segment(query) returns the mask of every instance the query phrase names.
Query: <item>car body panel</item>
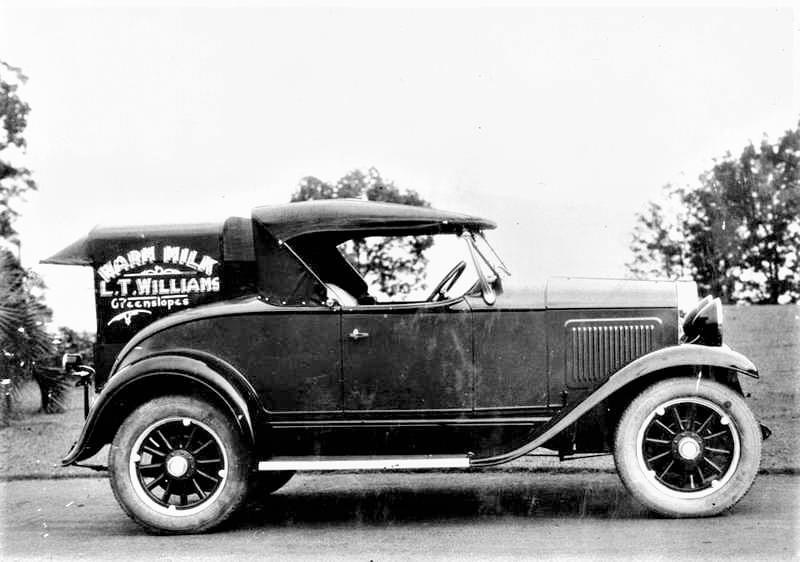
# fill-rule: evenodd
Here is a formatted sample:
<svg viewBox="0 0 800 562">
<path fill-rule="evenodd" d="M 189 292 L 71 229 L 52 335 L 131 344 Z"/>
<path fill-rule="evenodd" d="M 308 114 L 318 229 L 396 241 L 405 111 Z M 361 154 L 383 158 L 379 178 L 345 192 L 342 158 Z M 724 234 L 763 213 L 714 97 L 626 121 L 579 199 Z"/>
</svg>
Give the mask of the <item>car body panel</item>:
<svg viewBox="0 0 800 562">
<path fill-rule="evenodd" d="M 485 305 L 481 298 L 473 298 L 474 307 L 473 322 L 475 337 L 475 404 L 476 412 L 497 410 L 546 408 L 549 402 L 545 310 L 494 309 Z"/>
<path fill-rule="evenodd" d="M 675 345 L 678 340 L 677 315 L 674 308 L 642 308 L 616 309 L 556 309 L 547 311 L 548 363 L 551 396 L 558 397 L 565 393 L 575 395 L 574 389 L 589 389 L 638 357 L 669 345 Z"/>
<path fill-rule="evenodd" d="M 675 308 L 677 304 L 677 290 L 676 283 L 671 281 L 649 281 L 629 279 L 605 279 L 582 277 L 551 277 L 545 280 L 536 281 L 526 280 L 524 285 L 518 285 L 518 280 L 498 295 L 495 305 L 498 310 L 513 309 L 533 310 L 544 309 L 594 309 L 617 308 Z"/>
<path fill-rule="evenodd" d="M 491 457 L 473 458 L 471 466 L 482 467 L 506 463 L 527 454 L 551 440 L 597 406 L 627 385 L 649 374 L 667 371 L 671 368 L 686 366 L 709 366 L 732 370 L 753 377 L 758 377 L 757 369 L 745 356 L 728 348 L 722 347 L 711 347 L 689 344 L 660 349 L 638 358 L 609 377 L 583 398 L 562 409 L 554 417 L 531 433 L 527 442 L 522 446 Z M 697 378 L 697 385 L 703 384 L 702 373 Z"/>
<path fill-rule="evenodd" d="M 170 329 L 161 330 L 137 344 L 142 353 L 164 353 L 176 348 L 187 346 L 203 351 L 230 363 L 249 380 L 258 395 L 262 408 L 270 412 L 338 412 L 342 408 L 339 315 L 326 308 L 312 307 L 294 311 L 280 310 L 267 313 L 214 316 L 181 323 Z"/>
<path fill-rule="evenodd" d="M 608 279 L 573 277 L 553 277 L 547 280 L 545 297 L 548 309 L 575 309 L 640 308 L 675 308 L 677 304 L 677 290 L 676 283 L 672 281 L 661 281 L 625 279 Z"/>
<path fill-rule="evenodd" d="M 385 412 L 389 415 L 402 415 L 403 411 L 427 412 L 431 415 L 452 415 L 453 411 L 469 413 L 472 409 L 474 380 L 471 319 L 469 308 L 463 300 L 447 303 L 426 303 L 403 306 L 366 306 L 342 310 L 342 349 L 344 408 L 346 412 Z"/>
<path fill-rule="evenodd" d="M 107 441 L 98 439 L 98 433 L 107 438 L 108 427 L 103 426 L 114 417 L 114 407 L 131 395 L 133 386 L 151 381 L 155 385 L 162 384 L 165 376 L 177 377 L 197 383 L 218 396 L 223 403 L 227 404 L 234 419 L 238 420 L 242 431 L 251 443 L 255 442 L 257 421 L 254 417 L 254 395 L 246 379 L 215 358 L 210 361 L 200 353 L 200 358 L 188 354 L 154 355 L 129 365 L 109 381 L 92 405 L 78 439 L 62 461 L 63 465 L 73 464 L 94 454 Z"/>
</svg>

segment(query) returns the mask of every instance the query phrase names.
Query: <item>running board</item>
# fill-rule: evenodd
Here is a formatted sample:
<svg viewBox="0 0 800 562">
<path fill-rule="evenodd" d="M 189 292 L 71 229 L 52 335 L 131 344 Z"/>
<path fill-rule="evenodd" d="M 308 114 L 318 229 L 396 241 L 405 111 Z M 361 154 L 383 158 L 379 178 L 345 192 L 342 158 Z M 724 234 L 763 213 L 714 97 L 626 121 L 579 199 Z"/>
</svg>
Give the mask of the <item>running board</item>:
<svg viewBox="0 0 800 562">
<path fill-rule="evenodd" d="M 258 471 L 326 471 L 349 470 L 393 470 L 447 468 L 469 468 L 470 460 L 468 456 L 453 456 L 429 455 L 427 456 L 356 457 L 276 457 L 267 461 L 259 461 L 258 466 Z"/>
</svg>

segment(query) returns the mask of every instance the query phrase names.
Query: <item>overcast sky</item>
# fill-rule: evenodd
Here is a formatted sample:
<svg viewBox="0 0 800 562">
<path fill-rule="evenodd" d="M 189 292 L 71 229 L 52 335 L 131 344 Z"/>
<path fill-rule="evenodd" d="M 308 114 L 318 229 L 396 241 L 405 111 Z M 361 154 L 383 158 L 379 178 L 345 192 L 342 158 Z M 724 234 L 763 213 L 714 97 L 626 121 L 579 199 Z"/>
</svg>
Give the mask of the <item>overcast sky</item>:
<svg viewBox="0 0 800 562">
<path fill-rule="evenodd" d="M 689 184 L 719 156 L 767 133 L 773 140 L 799 120 L 797 22 L 788 8 L 553 8 L 537 7 L 449 9 L 277 8 L 241 4 L 234 8 L 179 6 L 33 8 L 3 1 L 0 16 L 0 58 L 21 67 L 30 78 L 23 94 L 31 106 L 27 160 L 41 189 L 25 204 L 19 225 L 25 262 L 44 276 L 55 323 L 93 330 L 92 275 L 87 268 L 36 265 L 96 225 L 218 220 L 235 213 L 246 216 L 252 206 L 287 201 L 301 176 L 314 175 L 332 181 L 354 168 L 374 166 L 400 186 L 415 189 L 437 207 L 488 216 L 501 225 L 493 240 L 520 278 L 565 274 L 623 276 L 634 217 L 668 183 Z"/>
</svg>

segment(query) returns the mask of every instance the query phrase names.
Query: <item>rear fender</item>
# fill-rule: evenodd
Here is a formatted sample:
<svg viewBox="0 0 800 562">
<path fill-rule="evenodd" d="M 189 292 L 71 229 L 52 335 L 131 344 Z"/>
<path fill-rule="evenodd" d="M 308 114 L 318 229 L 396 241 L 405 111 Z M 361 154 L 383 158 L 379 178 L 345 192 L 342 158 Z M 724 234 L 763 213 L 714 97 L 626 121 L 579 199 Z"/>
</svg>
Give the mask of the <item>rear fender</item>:
<svg viewBox="0 0 800 562">
<path fill-rule="evenodd" d="M 725 346 L 719 347 L 712 347 L 690 344 L 663 348 L 643 356 L 630 363 L 608 378 L 583 400 L 566 407 L 534 433 L 528 443 L 519 448 L 497 456 L 473 460 L 470 466 L 489 466 L 503 463 L 513 460 L 530 452 L 554 438 L 602 402 L 632 383 L 657 372 L 675 370 L 682 367 L 709 366 L 739 373 L 758 379 L 758 371 L 754 364 L 743 355 Z"/>
<path fill-rule="evenodd" d="M 229 413 L 239 426 L 242 435 L 252 444 L 255 440 L 255 416 L 259 415 L 254 391 L 242 376 L 226 363 L 212 358 L 194 357 L 178 354 L 163 354 L 146 358 L 124 367 L 112 376 L 92 406 L 79 438 L 62 461 L 62 465 L 67 466 L 92 456 L 105 444 L 111 441 L 126 414 L 148 399 L 173 392 L 196 390 L 209 395 L 227 408 Z"/>
</svg>

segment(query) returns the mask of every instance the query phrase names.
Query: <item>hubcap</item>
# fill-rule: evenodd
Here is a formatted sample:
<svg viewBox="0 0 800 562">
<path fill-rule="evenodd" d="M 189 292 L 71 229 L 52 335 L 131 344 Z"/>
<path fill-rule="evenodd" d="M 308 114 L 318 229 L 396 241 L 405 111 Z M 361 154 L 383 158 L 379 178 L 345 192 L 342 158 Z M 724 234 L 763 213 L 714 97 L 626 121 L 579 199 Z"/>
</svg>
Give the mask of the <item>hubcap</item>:
<svg viewBox="0 0 800 562">
<path fill-rule="evenodd" d="M 182 477 L 188 472 L 189 467 L 189 463 L 187 459 L 180 455 L 170 457 L 166 464 L 167 471 L 172 476 L 177 478 Z"/>
<path fill-rule="evenodd" d="M 700 445 L 694 437 L 684 437 L 679 440 L 677 446 L 678 452 L 681 457 L 686 460 L 694 460 L 699 456 L 701 449 Z"/>
</svg>

